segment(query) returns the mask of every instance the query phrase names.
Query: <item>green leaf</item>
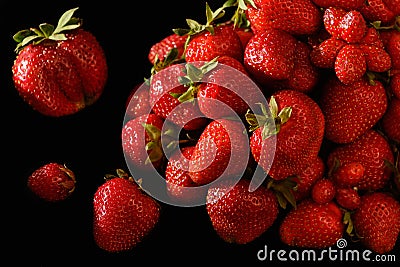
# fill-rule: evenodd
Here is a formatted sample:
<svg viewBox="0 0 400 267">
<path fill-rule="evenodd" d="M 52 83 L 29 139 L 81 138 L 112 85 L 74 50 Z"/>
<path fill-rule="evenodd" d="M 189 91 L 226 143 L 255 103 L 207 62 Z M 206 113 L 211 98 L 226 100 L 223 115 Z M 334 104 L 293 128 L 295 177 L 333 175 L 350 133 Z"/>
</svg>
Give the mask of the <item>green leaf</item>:
<svg viewBox="0 0 400 267">
<path fill-rule="evenodd" d="M 146 132 L 149 136 L 151 140 L 156 141 L 160 140 L 161 135 L 161 131 L 155 126 L 151 124 L 143 123 L 142 122 L 142 126 L 145 128 Z"/>
<path fill-rule="evenodd" d="M 22 42 L 25 38 L 33 34 L 33 33 L 30 29 L 27 29 L 19 31 L 17 33 L 13 35 L 13 40 L 17 42 L 18 43 Z"/>
<path fill-rule="evenodd" d="M 43 23 L 39 25 L 39 27 L 41 31 L 46 38 L 50 36 L 53 32 L 54 30 L 54 26 L 50 24 L 46 23 Z"/>
<path fill-rule="evenodd" d="M 281 125 L 287 122 L 291 116 L 292 112 L 292 108 L 290 107 L 286 107 L 284 108 L 279 112 L 278 116 L 280 119 L 280 123 Z"/>
<path fill-rule="evenodd" d="M 55 34 L 51 35 L 51 38 L 49 39 L 57 41 L 67 40 L 66 36 L 64 35 L 66 34 L 58 33 L 60 34 Z"/>
<path fill-rule="evenodd" d="M 78 7 L 71 9 L 66 11 L 60 18 L 58 22 L 57 26 L 54 32 L 57 33 L 58 33 L 63 30 L 63 27 L 69 23 L 74 13 L 78 8 Z"/>
</svg>

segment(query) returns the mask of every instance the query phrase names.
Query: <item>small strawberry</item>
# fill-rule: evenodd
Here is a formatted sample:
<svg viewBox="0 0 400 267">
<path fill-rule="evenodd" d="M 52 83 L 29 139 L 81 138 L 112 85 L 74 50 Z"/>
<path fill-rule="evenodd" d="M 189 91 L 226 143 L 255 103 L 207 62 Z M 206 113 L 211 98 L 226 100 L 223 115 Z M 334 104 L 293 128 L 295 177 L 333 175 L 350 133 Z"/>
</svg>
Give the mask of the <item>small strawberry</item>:
<svg viewBox="0 0 400 267">
<path fill-rule="evenodd" d="M 334 148 L 328 153 L 327 164 L 328 169 L 332 168 L 336 161 L 340 161 L 340 164 L 345 165 L 356 160 L 365 167 L 364 175 L 358 184 L 356 185 L 359 190 L 365 191 L 383 189 L 387 184 L 391 175 L 391 169 L 386 165 L 386 161 L 393 164 L 394 160 L 394 156 L 389 143 L 381 134 L 371 128 L 351 143 L 339 145 L 340 146 Z"/>
<path fill-rule="evenodd" d="M 325 164 L 321 157 L 318 156 L 302 173 L 298 174 L 296 178 L 294 179 L 297 183 L 294 191 L 293 192 L 296 201 L 299 202 L 306 198 L 311 197 L 311 193 L 312 187 L 317 181 L 323 177 L 325 170 Z"/>
<path fill-rule="evenodd" d="M 246 15 L 250 23 L 253 32 L 257 33 L 262 32 L 271 27 L 277 29 L 282 30 L 293 35 L 305 35 L 314 33 L 318 30 L 322 23 L 322 14 L 320 10 L 311 0 L 299 0 L 295 1 L 283 0 L 253 0 L 254 4 L 247 4 Z"/>
<path fill-rule="evenodd" d="M 320 68 L 331 68 L 333 69 L 335 65 L 336 58 L 340 50 L 346 45 L 346 41 L 333 37 L 331 37 L 321 42 L 318 46 L 314 47 L 310 54 L 310 58 L 312 63 L 316 66 Z"/>
<path fill-rule="evenodd" d="M 158 42 L 152 45 L 149 51 L 148 55 L 148 59 L 150 63 L 154 65 L 156 62 L 156 60 L 164 61 L 169 53 L 170 53 L 172 49 L 176 49 L 177 51 L 177 56 L 175 57 L 179 58 L 182 57 L 184 52 L 186 39 L 188 37 L 184 36 L 181 36 L 175 33 L 171 33 L 173 34 L 168 35 L 162 39 Z"/>
<path fill-rule="evenodd" d="M 367 248 L 379 254 L 389 253 L 394 247 L 398 238 L 400 230 L 400 203 L 389 194 L 382 192 L 371 192 L 362 196 L 360 205 L 352 215 L 352 219 L 355 231 L 360 238 L 361 243 Z"/>
<path fill-rule="evenodd" d="M 392 59 L 389 53 L 383 48 L 371 45 L 359 45 L 360 48 L 363 52 L 366 59 L 367 68 L 369 71 L 376 72 L 385 72 L 391 69 L 392 65 Z"/>
<path fill-rule="evenodd" d="M 357 190 L 353 188 L 337 188 L 336 192 L 335 197 L 336 202 L 343 208 L 347 210 L 353 210 L 357 209 L 360 205 L 361 201 L 360 195 L 359 195 Z"/>
<path fill-rule="evenodd" d="M 346 10 L 342 8 L 335 6 L 330 6 L 324 10 L 323 17 L 323 21 L 324 27 L 326 30 L 331 36 L 332 37 L 337 38 L 341 38 L 342 32 L 342 19 L 346 14 Z"/>
<path fill-rule="evenodd" d="M 131 91 L 126 101 L 126 110 L 125 115 L 127 119 L 134 119 L 132 118 L 138 117 L 142 115 L 152 113 L 151 108 L 149 102 L 149 86 L 144 83 L 142 84 L 136 84 L 132 90 Z"/>
<path fill-rule="evenodd" d="M 219 178 L 228 176 L 237 175 L 243 173 L 246 168 L 249 161 L 248 148 L 248 136 L 241 122 L 225 119 L 217 119 L 211 121 L 202 132 L 195 146 L 189 165 L 189 175 L 196 184 L 203 185 L 211 182 Z"/>
<path fill-rule="evenodd" d="M 93 233 L 96 244 L 102 249 L 109 252 L 119 252 L 131 250 L 139 243 L 143 241 L 155 227 L 159 220 L 161 207 L 158 202 L 145 192 L 140 187 L 127 173 L 120 169 L 117 169 L 117 175 L 112 174 L 106 175 L 104 183 L 97 188 L 93 198 Z"/>
<path fill-rule="evenodd" d="M 322 178 L 318 180 L 317 180 L 312 187 L 311 192 L 311 197 L 315 202 L 320 203 L 327 203 L 331 201 L 335 198 L 336 191 L 336 187 L 332 180 L 328 178 Z"/>
<path fill-rule="evenodd" d="M 390 99 L 389 106 L 387 110 L 382 119 L 382 128 L 387 137 L 397 142 L 400 142 L 400 99 L 394 97 Z"/>
<path fill-rule="evenodd" d="M 365 172 L 365 168 L 360 162 L 354 161 L 353 162 L 349 162 L 345 164 L 340 165 L 340 162 L 336 170 L 333 171 L 331 177 L 330 177 L 337 187 L 341 188 L 350 187 L 356 186 L 360 182 L 363 177 Z"/>
<path fill-rule="evenodd" d="M 270 113 L 263 111 L 263 115 L 259 115 L 250 113 L 246 114 L 246 119 L 250 126 L 251 135 L 250 140 L 251 153 L 260 166 L 274 179 L 281 180 L 293 175 L 300 175 L 317 157 L 321 146 L 325 127 L 325 121 L 321 110 L 317 103 L 309 96 L 301 92 L 293 90 L 280 90 L 273 94 L 270 99 L 269 105 Z M 271 147 L 276 147 L 274 154 L 271 154 Z M 276 122 L 271 125 L 271 118 Z"/>
<path fill-rule="evenodd" d="M 52 202 L 56 202 L 61 201 L 67 199 L 71 195 L 75 188 L 76 181 L 74 172 L 61 163 L 52 162 L 41 166 L 34 171 L 28 178 L 27 185 L 30 190 L 36 195 L 42 199 Z"/>
<path fill-rule="evenodd" d="M 352 11 L 349 11 L 341 18 L 339 26 L 340 30 L 340 37 L 344 40 L 349 43 L 358 43 L 365 35 L 367 31 L 367 24 L 363 16 L 359 11 L 355 10 L 350 10 Z"/>
<path fill-rule="evenodd" d="M 210 219 L 213 227 L 216 232 L 225 242 L 239 244 L 246 244 L 251 242 L 258 238 L 269 229 L 276 220 L 279 212 L 277 199 L 272 190 L 265 188 L 265 186 L 258 187 L 255 191 L 249 191 L 249 181 L 243 178 L 233 185 L 227 181 L 219 182 L 208 189 L 206 207 Z"/>
<path fill-rule="evenodd" d="M 337 78 L 333 77 L 325 83 L 319 103 L 325 117 L 326 123 L 325 137 L 329 140 L 336 143 L 349 143 L 353 141 L 375 125 L 382 117 L 386 110 L 387 106 L 387 98 L 385 89 L 382 83 L 376 80 L 374 86 L 365 79 L 362 79 L 349 85 L 342 84 Z"/>
<path fill-rule="evenodd" d="M 279 233 L 281 241 L 288 245 L 303 248 L 325 248 L 334 245 L 338 239 L 342 237 L 344 232 L 344 224 L 342 220 L 343 215 L 340 209 L 336 203 L 332 201 L 324 204 L 318 203 L 310 199 L 305 199 L 297 205 L 297 208 L 289 211 L 283 219 L 279 227 Z"/>
<path fill-rule="evenodd" d="M 108 76 L 108 69 L 105 55 L 103 49 L 93 34 L 83 28 L 81 20 L 72 16 L 78 7 L 65 12 L 59 20 L 57 27 L 46 23 L 40 25 L 39 29 L 32 28 L 20 31 L 13 36 L 14 40 L 18 43 L 16 50 L 17 56 L 12 67 L 13 80 L 16 88 L 21 97 L 35 110 L 47 116 L 58 117 L 73 114 L 96 102 L 103 92 Z"/>
<path fill-rule="evenodd" d="M 351 84 L 360 80 L 365 73 L 367 69 L 367 64 L 366 59 L 363 52 L 358 45 L 351 45 L 349 44 L 342 47 L 339 51 L 336 57 L 334 68 L 336 75 L 341 82 L 347 85 Z"/>
<path fill-rule="evenodd" d="M 360 8 L 364 4 L 365 0 L 312 0 L 312 2 L 316 4 L 318 6 L 324 8 L 336 7 L 345 9 L 346 10 L 356 10 Z"/>
</svg>

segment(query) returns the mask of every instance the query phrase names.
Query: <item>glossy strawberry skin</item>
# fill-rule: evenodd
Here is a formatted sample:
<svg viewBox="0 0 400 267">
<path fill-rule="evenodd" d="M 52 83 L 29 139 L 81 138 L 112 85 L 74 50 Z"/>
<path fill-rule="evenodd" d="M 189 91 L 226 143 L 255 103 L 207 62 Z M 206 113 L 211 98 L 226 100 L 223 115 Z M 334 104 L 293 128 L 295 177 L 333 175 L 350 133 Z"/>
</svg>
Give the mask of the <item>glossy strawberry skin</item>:
<svg viewBox="0 0 400 267">
<path fill-rule="evenodd" d="M 367 0 L 369 1 L 364 1 L 364 3 L 359 10 L 367 21 L 380 21 L 384 25 L 389 25 L 393 23 L 395 19 L 396 15 L 388 6 L 386 6 L 383 0 Z"/>
<path fill-rule="evenodd" d="M 280 225 L 279 230 L 280 237 L 282 242 L 288 245 L 303 248 L 325 248 L 334 245 L 338 239 L 342 237 L 344 232 L 344 225 L 342 221 L 342 213 L 338 206 L 332 201 L 327 203 L 321 204 L 309 199 L 305 199 L 297 205 L 297 208 L 290 210 L 288 214 L 283 219 Z"/>
<path fill-rule="evenodd" d="M 327 164 L 329 170 L 337 159 L 340 163 L 344 165 L 354 161 L 354 158 L 363 165 L 365 169 L 364 175 L 357 185 L 357 188 L 362 191 L 382 189 L 388 182 L 391 174 L 391 169 L 385 165 L 385 160 L 393 164 L 394 158 L 391 148 L 388 142 L 381 134 L 374 130 L 370 129 L 357 139 L 350 143 L 341 145 L 335 148 L 328 153 Z"/>
<path fill-rule="evenodd" d="M 61 163 L 51 162 L 39 167 L 28 178 L 27 185 L 30 190 L 36 195 L 42 199 L 51 202 L 56 202 L 64 200 L 68 198 L 72 193 L 75 189 L 76 180 L 74 172 Z"/>
<path fill-rule="evenodd" d="M 343 208 L 347 210 L 353 210 L 357 209 L 360 205 L 361 201 L 360 194 L 359 196 L 358 191 L 353 188 L 337 188 L 336 192 L 335 197 L 336 202 Z"/>
<path fill-rule="evenodd" d="M 345 164 L 341 164 L 333 173 L 331 177 L 332 181 L 334 182 L 337 187 L 342 188 L 351 187 L 355 186 L 360 182 L 364 175 L 365 169 L 365 168 L 360 162 L 354 161 L 353 162 L 349 162 Z"/>
<path fill-rule="evenodd" d="M 388 107 L 387 98 L 383 84 L 378 81 L 373 85 L 369 84 L 367 80 L 363 79 L 350 85 L 345 85 L 335 78 L 333 78 L 326 83 L 319 101 L 320 106 L 324 114 L 326 122 L 326 126 L 325 137 L 329 140 L 336 143 L 349 143 L 353 141 L 375 125 L 382 117 Z"/>
<path fill-rule="evenodd" d="M 132 119 L 138 117 L 142 115 L 148 114 L 152 112 L 149 101 L 149 86 L 148 86 L 144 84 L 136 84 L 132 90 L 131 91 L 126 101 L 126 108 L 125 115 L 127 119 Z"/>
<path fill-rule="evenodd" d="M 365 73 L 367 69 L 367 64 L 366 59 L 363 52 L 358 45 L 351 45 L 349 44 L 342 47 L 339 51 L 336 57 L 335 61 L 334 68 L 336 75 L 341 82 L 347 85 L 352 84 L 360 80 Z"/>
<path fill-rule="evenodd" d="M 362 196 L 360 205 L 352 216 L 353 224 L 357 233 L 361 236 L 360 242 L 367 248 L 377 253 L 381 254 L 390 252 L 394 248 L 400 231 L 400 204 L 394 197 L 383 192 L 372 192 Z"/>
<path fill-rule="evenodd" d="M 262 32 L 270 27 L 282 30 L 293 35 L 299 35 L 312 34 L 319 28 L 322 23 L 322 14 L 318 8 L 309 0 L 288 1 L 286 0 L 255 0 L 254 3 L 257 8 L 249 5 L 246 11 L 246 14 L 252 29 L 255 33 Z"/>
<path fill-rule="evenodd" d="M 247 244 L 257 239 L 270 228 L 277 218 L 279 212 L 277 199 L 272 191 L 262 186 L 251 192 L 249 190 L 250 181 L 242 178 L 237 184 L 233 185 L 221 183 L 217 183 L 208 189 L 206 207 L 210 219 L 213 227 L 216 232 L 221 239 L 228 243 L 237 244 Z"/>
<path fill-rule="evenodd" d="M 314 201 L 318 203 L 327 203 L 333 200 L 335 196 L 336 192 L 336 187 L 332 180 L 327 178 L 322 178 L 315 182 L 312 188 L 311 192 L 311 196 Z"/>
<path fill-rule="evenodd" d="M 184 47 L 186 40 L 187 36 L 181 36 L 177 34 L 173 33 L 163 38 L 163 39 L 156 43 L 151 46 L 148 55 L 148 59 L 151 64 L 155 63 L 156 56 L 159 60 L 163 61 L 170 51 L 175 48 L 178 52 L 177 57 L 179 58 L 183 56 L 184 51 Z"/>
<path fill-rule="evenodd" d="M 292 114 L 288 121 L 281 126 L 280 130 L 275 137 L 263 139 L 262 134 L 263 127 L 257 128 L 252 134 L 250 138 L 250 146 L 253 157 L 264 170 L 274 179 L 281 180 L 289 176 L 301 174 L 307 166 L 311 164 L 318 155 L 322 142 L 325 126 L 325 120 L 321 110 L 316 102 L 310 97 L 303 93 L 293 90 L 281 90 L 273 94 L 277 102 L 279 111 L 286 107 L 292 107 Z M 275 153 L 272 155 L 270 150 L 276 143 Z"/>
<path fill-rule="evenodd" d="M 312 0 L 317 6 L 325 8 L 333 7 L 337 7 L 342 8 L 348 10 L 355 10 L 361 8 L 365 1 L 363 0 Z"/>
<path fill-rule="evenodd" d="M 94 36 L 89 32 L 82 29 L 78 29 L 73 32 L 66 34 L 67 40 L 63 41 L 51 41 L 47 40 L 37 45 L 30 44 L 23 48 L 18 54 L 12 67 L 13 79 L 16 88 L 22 98 L 34 109 L 47 116 L 58 117 L 73 114 L 94 103 L 100 96 L 103 92 L 108 75 L 108 68 L 104 51 Z"/>
<path fill-rule="evenodd" d="M 108 180 L 97 189 L 93 198 L 93 211 L 94 215 L 93 222 L 93 229 L 94 239 L 97 245 L 102 249 L 112 253 L 131 250 L 147 236 L 157 224 L 160 216 L 160 205 L 152 198 L 139 188 L 135 181 L 118 177 Z"/>
</svg>

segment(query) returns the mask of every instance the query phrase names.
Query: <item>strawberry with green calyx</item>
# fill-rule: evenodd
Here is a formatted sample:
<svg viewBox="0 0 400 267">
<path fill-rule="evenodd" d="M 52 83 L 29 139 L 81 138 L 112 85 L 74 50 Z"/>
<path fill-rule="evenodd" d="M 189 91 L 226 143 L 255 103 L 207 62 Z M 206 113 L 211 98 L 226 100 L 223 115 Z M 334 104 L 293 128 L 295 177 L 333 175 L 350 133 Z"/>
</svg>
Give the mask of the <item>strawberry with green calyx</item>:
<svg viewBox="0 0 400 267">
<path fill-rule="evenodd" d="M 173 31 L 177 34 L 183 36 L 187 36 L 185 47 L 184 57 L 187 62 L 204 61 L 209 61 L 217 57 L 225 55 L 230 56 L 239 60 L 242 61 L 243 55 L 243 49 L 241 40 L 232 26 L 225 24 L 216 24 L 217 20 L 224 16 L 226 6 L 224 5 L 213 12 L 206 2 L 206 15 L 207 21 L 205 25 L 203 25 L 196 21 L 188 19 L 186 21 L 190 29 L 174 29 Z"/>
<path fill-rule="evenodd" d="M 109 252 L 116 253 L 131 250 L 146 238 L 155 227 L 159 220 L 161 207 L 157 201 L 141 189 L 140 185 L 122 169 L 117 169 L 116 174 L 106 174 L 104 183 L 98 187 L 93 197 L 93 234 L 96 245 L 102 249 Z"/>
<path fill-rule="evenodd" d="M 183 57 L 184 47 L 185 49 L 186 36 L 181 36 L 175 33 L 172 33 L 156 43 L 151 46 L 148 55 L 148 59 L 151 64 L 156 65 L 161 63 L 165 61 L 170 58 L 171 51 L 174 51 L 174 59 L 180 59 Z"/>
<path fill-rule="evenodd" d="M 108 67 L 103 49 L 93 34 L 83 28 L 81 20 L 72 16 L 78 8 L 74 8 L 65 12 L 60 18 L 56 27 L 47 23 L 40 24 L 38 28 L 32 28 L 18 32 L 13 37 L 18 44 L 16 48 L 17 56 L 12 67 L 13 79 L 16 89 L 24 100 L 34 109 L 47 116 L 57 117 L 74 114 L 97 101 L 104 89 L 108 75 Z"/>
<path fill-rule="evenodd" d="M 250 146 L 253 157 L 258 163 L 273 179 L 280 180 L 290 176 L 301 174 L 317 157 L 322 143 L 325 121 L 321 110 L 316 102 L 310 97 L 303 93 L 293 90 L 281 90 L 271 96 L 268 107 L 270 110 L 271 117 L 266 111 L 266 107 L 262 107 L 264 110 L 263 115 L 251 113 L 246 114 L 246 119 L 249 124 L 249 129 L 252 133 L 250 139 Z M 276 142 L 275 153 L 272 153 L 271 147 L 275 147 Z"/>
<path fill-rule="evenodd" d="M 62 164 L 54 162 L 50 162 L 41 166 L 34 171 L 28 178 L 27 185 L 30 190 L 36 195 L 42 199 L 48 201 L 52 202 L 56 202 L 64 200 L 68 198 L 72 193 L 75 189 L 76 181 L 75 175 L 73 171 Z"/>
</svg>

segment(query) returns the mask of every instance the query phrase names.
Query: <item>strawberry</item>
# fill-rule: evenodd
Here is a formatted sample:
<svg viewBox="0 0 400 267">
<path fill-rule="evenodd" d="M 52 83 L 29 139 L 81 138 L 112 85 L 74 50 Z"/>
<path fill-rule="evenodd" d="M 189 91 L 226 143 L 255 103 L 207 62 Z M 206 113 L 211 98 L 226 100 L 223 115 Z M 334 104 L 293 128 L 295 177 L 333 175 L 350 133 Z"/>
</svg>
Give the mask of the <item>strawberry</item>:
<svg viewBox="0 0 400 267">
<path fill-rule="evenodd" d="M 189 165 L 189 175 L 196 184 L 201 185 L 207 184 L 221 177 L 236 175 L 241 174 L 246 168 L 249 161 L 248 148 L 248 137 L 241 122 L 227 119 L 217 119 L 211 121 L 202 132 L 195 146 Z"/>
<path fill-rule="evenodd" d="M 400 231 L 400 203 L 390 195 L 384 192 L 371 192 L 362 196 L 360 205 L 356 211 L 352 215 L 352 219 L 355 231 L 360 238 L 361 243 L 367 248 L 379 254 L 389 253 L 394 248 Z"/>
<path fill-rule="evenodd" d="M 346 45 L 346 41 L 333 37 L 331 37 L 323 41 L 318 45 L 314 47 L 310 54 L 310 59 L 312 63 L 316 66 L 320 68 L 331 68 L 333 69 L 335 65 L 336 58 L 340 50 Z"/>
<path fill-rule="evenodd" d="M 387 98 L 385 90 L 381 82 L 375 81 L 374 85 L 370 84 L 366 79 L 362 79 L 350 85 L 346 85 L 340 82 L 337 78 L 333 77 L 328 80 L 324 86 L 319 103 L 325 117 L 326 123 L 325 137 L 329 140 L 336 143 L 350 143 L 370 129 L 381 119 L 387 108 Z"/>
<path fill-rule="evenodd" d="M 138 117 L 142 115 L 152 113 L 151 108 L 149 102 L 149 86 L 144 83 L 142 84 L 139 83 L 134 86 L 129 95 L 126 101 L 126 106 L 125 104 L 126 110 L 125 115 L 127 119 L 132 119 L 136 117 Z"/>
<path fill-rule="evenodd" d="M 173 34 L 168 35 L 162 39 L 151 46 L 148 55 L 148 59 L 151 64 L 155 64 L 157 59 L 161 61 L 164 61 L 172 49 L 176 49 L 177 51 L 177 58 L 178 58 L 182 57 L 184 52 L 186 39 L 188 37 L 184 36 L 181 36 L 175 33 L 171 33 Z"/>
<path fill-rule="evenodd" d="M 140 187 L 127 173 L 120 169 L 117 169 L 117 175 L 112 174 L 106 175 L 106 179 L 104 183 L 98 187 L 93 197 L 93 231 L 94 239 L 98 247 L 104 250 L 112 253 L 126 251 L 133 249 L 136 245 L 145 239 L 155 227 L 159 220 L 161 207 L 158 202 L 145 192 Z"/>
<path fill-rule="evenodd" d="M 295 190 L 293 192 L 296 201 L 299 202 L 306 198 L 311 197 L 311 193 L 312 187 L 319 179 L 322 179 L 325 171 L 325 163 L 319 155 L 307 168 L 295 178 L 296 184 Z"/>
<path fill-rule="evenodd" d="M 363 177 L 365 172 L 365 168 L 360 162 L 354 161 L 353 162 L 349 162 L 345 164 L 340 165 L 333 172 L 330 178 L 331 178 L 335 185 L 340 188 L 358 186 L 356 185 L 360 182 Z"/>
<path fill-rule="evenodd" d="M 367 68 L 369 71 L 376 72 L 380 72 L 382 73 L 387 71 L 391 69 L 392 65 L 392 59 L 389 53 L 383 48 L 371 45 L 360 45 L 359 47 L 363 52 L 366 59 Z"/>
<path fill-rule="evenodd" d="M 382 128 L 387 137 L 397 142 L 400 142 L 400 99 L 393 97 L 390 101 L 389 106 L 386 113 L 384 115 L 382 119 Z"/>
<path fill-rule="evenodd" d="M 264 186 L 259 187 L 254 191 L 249 192 L 249 180 L 243 178 L 233 185 L 227 181 L 219 182 L 208 189 L 206 207 L 208 215 L 212 224 L 213 228 L 221 239 L 228 243 L 245 244 L 252 242 L 258 238 L 269 229 L 276 220 L 279 212 L 277 199 L 272 190 L 268 189 Z"/>
<path fill-rule="evenodd" d="M 342 47 L 338 53 L 335 61 L 334 68 L 336 75 L 341 82 L 348 85 L 360 80 L 365 73 L 367 69 L 367 64 L 366 59 L 363 52 L 358 45 L 350 45 L 350 44 Z"/>
<path fill-rule="evenodd" d="M 336 187 L 332 180 L 328 178 L 322 178 L 318 180 L 317 180 L 312 187 L 311 192 L 311 197 L 315 202 L 320 203 L 327 203 L 331 201 L 335 198 L 336 191 Z"/>
<path fill-rule="evenodd" d="M 392 61 L 392 69 L 396 70 L 400 70 L 400 31 L 394 28 L 390 28 L 389 30 L 381 30 L 380 32 L 380 36 L 382 36 L 385 48 L 387 52 L 390 56 Z M 400 24 L 400 21 L 396 23 Z"/>
<path fill-rule="evenodd" d="M 74 191 L 76 182 L 75 175 L 73 171 L 62 164 L 54 162 L 50 162 L 45 164 L 34 170 L 28 178 L 27 185 L 30 190 L 37 196 L 42 199 L 51 202 L 56 202 L 64 200 L 68 198 Z"/>
<path fill-rule="evenodd" d="M 323 17 L 323 21 L 324 27 L 329 34 L 333 37 L 337 38 L 341 38 L 343 29 L 342 28 L 342 18 L 347 14 L 346 10 L 337 6 L 330 6 L 324 10 Z"/>
<path fill-rule="evenodd" d="M 305 199 L 297 205 L 297 209 L 291 209 L 282 220 L 279 227 L 279 234 L 282 242 L 290 246 L 294 246 L 304 248 L 325 248 L 334 245 L 338 239 L 343 236 L 344 228 L 344 224 L 342 221 L 342 213 L 337 204 L 333 201 L 323 204 L 315 202 L 310 199 Z"/>
<path fill-rule="evenodd" d="M 380 21 L 383 25 L 389 25 L 393 23 L 395 19 L 396 15 L 393 11 L 395 11 L 386 6 L 383 0 L 367 0 L 369 1 L 364 1 L 363 5 L 358 9 L 364 17 L 367 20 L 372 22 L 376 21 Z M 391 0 L 395 2 L 399 0 Z"/>
<path fill-rule="evenodd" d="M 251 27 L 254 33 L 262 32 L 271 27 L 277 29 L 282 30 L 293 35 L 301 35 L 312 34 L 318 30 L 322 23 L 322 16 L 321 12 L 315 4 L 310 0 L 299 0 L 295 1 L 283 0 L 254 0 L 254 5 L 248 4 L 246 11 L 247 18 L 250 22 Z"/>
<path fill-rule="evenodd" d="M 400 1 L 398 0 L 383 0 L 384 5 L 394 13 L 394 14 L 399 15 L 400 13 Z"/>
<path fill-rule="evenodd" d="M 197 198 L 202 197 L 202 195 L 196 194 L 188 188 L 197 186 L 197 184 L 193 182 L 189 174 L 189 162 L 193 153 L 195 146 L 187 146 L 176 150 L 173 153 L 168 159 L 165 171 L 165 176 L 167 192 L 170 197 L 183 203 L 188 204 L 193 201 L 197 200 Z"/>
<path fill-rule="evenodd" d="M 360 196 L 355 188 L 337 188 L 336 192 L 335 197 L 336 202 L 343 208 L 347 210 L 354 210 L 358 208 L 360 206 L 361 200 Z"/>
<path fill-rule="evenodd" d="M 12 76 L 16 89 L 22 98 L 35 110 L 46 116 L 58 117 L 73 114 L 96 102 L 104 90 L 108 75 L 108 69 L 104 51 L 94 35 L 83 28 L 81 20 L 72 16 L 78 7 L 65 12 L 59 20 L 57 27 L 46 23 L 41 24 L 39 29 L 29 29 L 20 31 L 13 36 L 14 40 L 18 43 L 16 50 L 17 56 L 12 67 Z"/>
<path fill-rule="evenodd" d="M 389 86 L 390 90 L 394 97 L 400 99 L 400 72 L 393 74 L 390 79 L 390 84 Z"/>
<path fill-rule="evenodd" d="M 347 10 L 356 10 L 360 8 L 364 4 L 365 0 L 312 0 L 313 3 L 320 7 L 325 8 L 336 7 L 341 8 Z"/>
<path fill-rule="evenodd" d="M 261 118 L 261 115 L 252 114 L 250 113 L 246 114 L 246 118 L 252 132 L 250 139 L 250 144 L 251 152 L 254 158 L 258 163 L 273 179 L 280 180 L 289 176 L 301 174 L 317 157 L 321 146 L 324 133 L 325 120 L 321 110 L 317 103 L 312 98 L 305 94 L 294 90 L 280 90 L 272 95 L 269 103 L 270 113 L 272 118 L 264 111 L 265 118 Z M 274 155 L 272 154 L 271 147 L 276 147 Z M 271 119 L 275 119 L 275 124 L 271 124 Z"/>
<path fill-rule="evenodd" d="M 269 28 L 255 35 L 249 40 L 244 52 L 244 64 L 251 77 L 261 84 L 267 84 L 274 80 L 281 80 L 288 79 L 293 71 L 295 63 L 294 59 L 295 57 L 295 49 L 297 41 L 293 36 L 281 30 Z"/>
<path fill-rule="evenodd" d="M 148 170 L 153 167 L 159 170 L 164 158 L 164 152 L 162 148 L 161 139 L 162 131 L 164 124 L 164 120 L 157 115 L 152 113 L 153 114 L 145 114 L 129 120 L 124 124 L 121 135 L 123 151 L 128 162 L 137 168 L 144 170 Z"/>
<path fill-rule="evenodd" d="M 340 146 L 334 148 L 328 153 L 327 164 L 328 169 L 332 168 L 336 161 L 339 161 L 342 166 L 355 161 L 355 159 L 365 167 L 364 175 L 357 185 L 356 185 L 359 190 L 367 191 L 368 190 L 376 190 L 384 188 L 387 184 L 391 175 L 391 169 L 386 165 L 386 161 L 393 164 L 394 160 L 394 156 L 389 143 L 381 134 L 371 128 L 351 143 L 339 145 Z"/>
</svg>

